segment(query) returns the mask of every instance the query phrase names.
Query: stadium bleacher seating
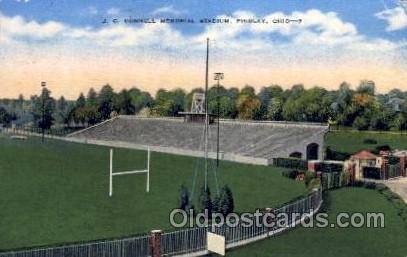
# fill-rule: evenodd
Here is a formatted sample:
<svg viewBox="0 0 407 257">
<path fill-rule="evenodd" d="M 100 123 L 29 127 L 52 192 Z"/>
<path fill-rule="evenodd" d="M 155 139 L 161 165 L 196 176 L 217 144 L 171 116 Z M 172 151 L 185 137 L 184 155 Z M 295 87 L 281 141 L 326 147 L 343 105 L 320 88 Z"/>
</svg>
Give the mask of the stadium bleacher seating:
<svg viewBox="0 0 407 257">
<path fill-rule="evenodd" d="M 289 152 L 299 151 L 303 153 L 308 143 L 315 142 L 321 145 L 324 135 L 327 130 L 327 126 L 322 124 L 271 122 L 250 122 L 226 120 L 221 120 L 220 125 L 220 151 L 237 155 L 257 158 L 261 158 L 269 160 L 275 157 L 287 157 Z M 81 131 L 68 135 L 71 137 L 91 139 L 95 140 L 118 141 L 150 146 L 171 147 L 185 150 L 202 151 L 203 147 L 202 139 L 204 132 L 204 124 L 198 123 L 189 123 L 177 118 L 141 118 L 133 116 L 119 116 L 113 119 Z M 217 131 L 216 124 L 210 125 L 209 151 L 216 152 L 216 135 Z"/>
</svg>

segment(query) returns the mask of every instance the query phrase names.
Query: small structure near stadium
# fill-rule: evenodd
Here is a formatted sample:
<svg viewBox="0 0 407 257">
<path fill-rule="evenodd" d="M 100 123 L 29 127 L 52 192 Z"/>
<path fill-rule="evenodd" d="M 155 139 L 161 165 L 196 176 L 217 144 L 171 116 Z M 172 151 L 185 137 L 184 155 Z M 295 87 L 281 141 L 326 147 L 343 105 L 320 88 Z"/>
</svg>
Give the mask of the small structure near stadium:
<svg viewBox="0 0 407 257">
<path fill-rule="evenodd" d="M 355 180 L 366 179 L 388 179 L 390 178 L 406 176 L 407 162 L 407 151 L 382 152 L 377 155 L 365 150 L 363 150 L 353 154 L 344 164 L 345 170 L 349 171 L 351 175 Z"/>
</svg>

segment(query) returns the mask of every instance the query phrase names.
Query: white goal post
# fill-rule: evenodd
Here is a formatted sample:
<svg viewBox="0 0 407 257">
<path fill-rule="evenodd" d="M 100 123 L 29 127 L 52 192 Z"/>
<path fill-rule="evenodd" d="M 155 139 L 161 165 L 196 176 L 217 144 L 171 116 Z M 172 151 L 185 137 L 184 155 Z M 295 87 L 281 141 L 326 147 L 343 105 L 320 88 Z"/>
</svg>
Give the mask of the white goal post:
<svg viewBox="0 0 407 257">
<path fill-rule="evenodd" d="M 147 151 L 147 168 L 144 170 L 140 170 L 126 171 L 113 173 L 113 149 L 110 149 L 110 161 L 109 172 L 110 170 L 109 177 L 109 196 L 110 198 L 113 194 L 113 177 L 116 176 L 124 175 L 137 174 L 142 174 L 146 173 L 146 190 L 147 194 L 149 192 L 150 182 L 150 148 L 148 148 Z"/>
</svg>

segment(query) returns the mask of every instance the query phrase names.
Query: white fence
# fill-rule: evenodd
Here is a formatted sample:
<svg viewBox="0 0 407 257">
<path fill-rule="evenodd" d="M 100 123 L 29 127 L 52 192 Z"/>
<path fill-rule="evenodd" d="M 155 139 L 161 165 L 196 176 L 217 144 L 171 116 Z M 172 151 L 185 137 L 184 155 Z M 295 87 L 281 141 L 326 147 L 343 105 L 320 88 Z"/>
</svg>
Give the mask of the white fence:
<svg viewBox="0 0 407 257">
<path fill-rule="evenodd" d="M 311 216 L 318 211 L 322 203 L 322 191 L 320 189 L 305 197 L 295 201 L 272 211 L 276 217 L 281 213 L 285 213 L 289 218 L 288 223 L 283 226 L 278 226 L 268 227 L 263 224 L 256 225 L 255 221 L 253 226 L 248 227 L 240 223 L 233 227 L 229 227 L 225 225 L 220 227 L 212 226 L 214 227 L 197 228 L 169 233 L 163 234 L 161 240 L 161 252 L 163 256 L 183 255 L 184 256 L 200 256 L 208 254 L 207 248 L 206 235 L 208 231 L 225 236 L 227 249 L 243 245 L 269 237 L 274 236 L 295 226 L 306 216 Z M 299 216 L 292 215 L 293 213 L 300 214 Z"/>
<path fill-rule="evenodd" d="M 276 216 L 281 213 L 287 213 L 289 218 L 288 224 L 281 226 L 268 227 L 264 225 L 254 224 L 248 228 L 240 223 L 233 227 L 227 227 L 226 225 L 219 227 L 207 227 L 187 229 L 161 234 L 160 251 L 162 256 L 198 256 L 208 254 L 207 247 L 207 232 L 210 231 L 225 236 L 227 249 L 246 244 L 263 239 L 267 237 L 276 235 L 293 227 L 300 222 L 304 215 L 293 218 L 292 213 L 305 214 L 305 216 L 311 216 L 318 211 L 322 203 L 322 192 L 320 188 L 304 198 L 297 200 L 272 211 Z M 71 245 L 49 248 L 35 249 L 0 253 L 0 257 L 105 257 L 146 257 L 151 255 L 151 238 L 148 234 L 144 236 L 136 237 L 99 242 Z"/>
<path fill-rule="evenodd" d="M 0 257 L 103 257 L 127 257 L 150 256 L 150 246 L 149 248 L 150 235 L 109 241 L 64 246 L 49 248 L 44 248 L 12 252 L 0 253 Z"/>
</svg>

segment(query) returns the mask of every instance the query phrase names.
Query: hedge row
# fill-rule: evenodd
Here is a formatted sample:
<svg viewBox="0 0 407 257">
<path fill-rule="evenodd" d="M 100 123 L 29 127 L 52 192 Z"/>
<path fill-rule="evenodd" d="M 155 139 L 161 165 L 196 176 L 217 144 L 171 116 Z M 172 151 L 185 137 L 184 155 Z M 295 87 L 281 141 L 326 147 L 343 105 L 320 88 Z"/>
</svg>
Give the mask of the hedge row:
<svg viewBox="0 0 407 257">
<path fill-rule="evenodd" d="M 293 169 L 306 170 L 308 169 L 308 162 L 305 160 L 300 159 L 296 158 L 284 158 L 280 157 L 282 158 L 273 158 L 273 163 L 275 166 L 289 168 Z"/>
<path fill-rule="evenodd" d="M 343 164 L 331 163 L 321 163 L 317 164 L 316 170 L 325 173 L 342 172 L 343 170 Z"/>
</svg>

